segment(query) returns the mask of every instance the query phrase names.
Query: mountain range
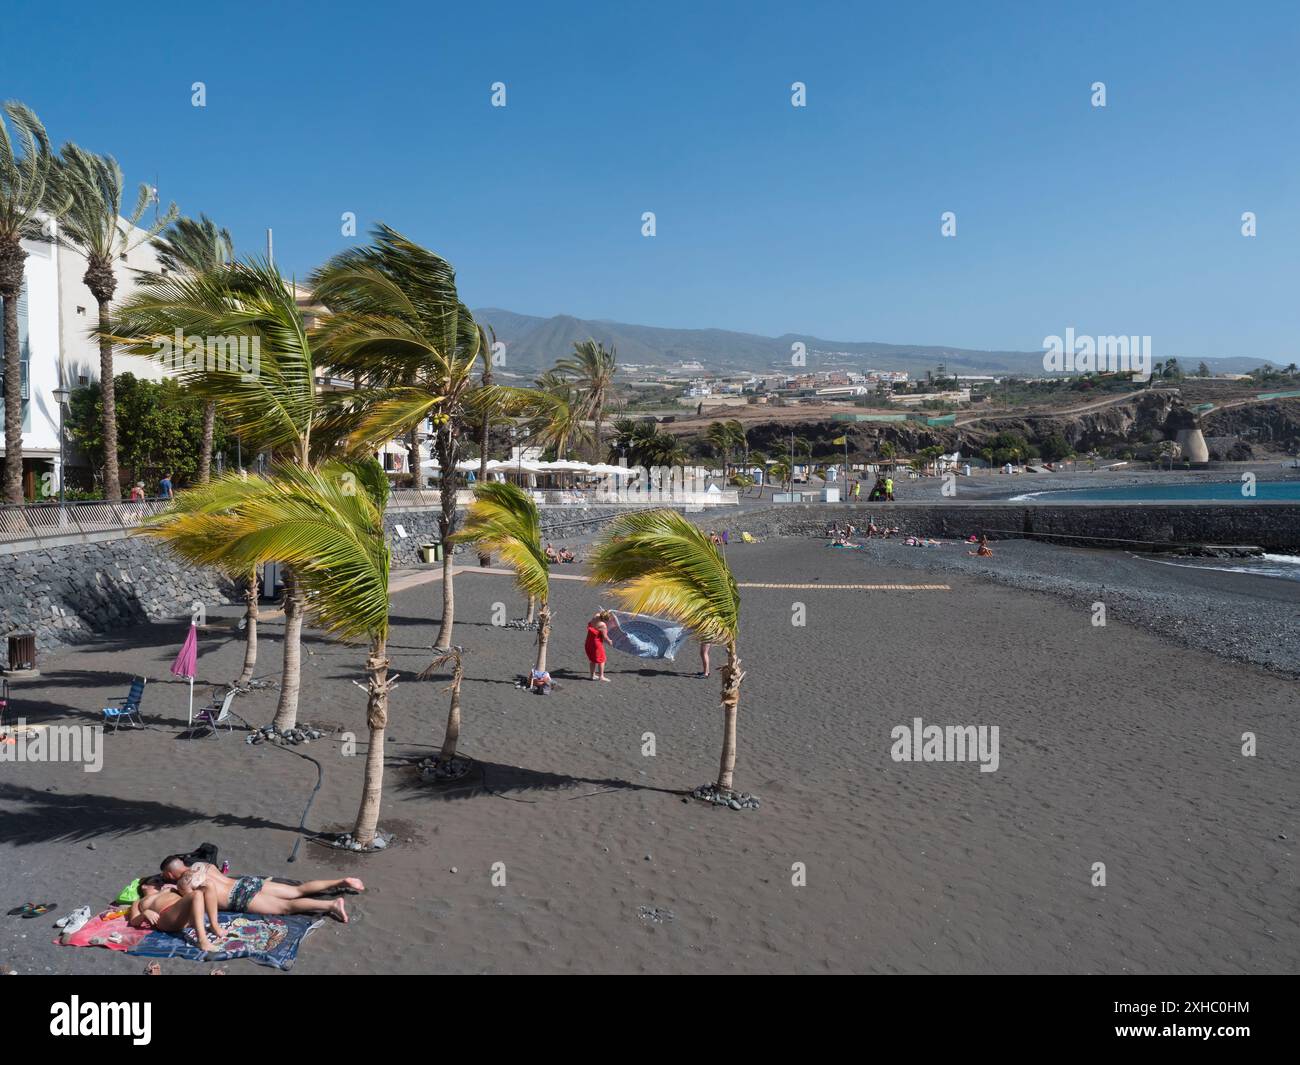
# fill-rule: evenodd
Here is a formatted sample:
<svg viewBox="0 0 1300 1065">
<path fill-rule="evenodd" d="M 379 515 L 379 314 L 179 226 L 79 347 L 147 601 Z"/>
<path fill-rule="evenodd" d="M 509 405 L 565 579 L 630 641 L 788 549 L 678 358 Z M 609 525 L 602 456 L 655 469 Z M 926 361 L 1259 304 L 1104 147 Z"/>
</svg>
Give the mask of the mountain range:
<svg viewBox="0 0 1300 1065">
<path fill-rule="evenodd" d="M 476 320 L 493 328 L 497 340 L 505 344 L 504 370 L 532 376 L 572 353 L 574 343 L 590 338 L 617 349 L 619 363 L 675 370 L 681 362 L 700 362 L 707 374 L 791 370 L 795 344 L 806 347 L 806 369 L 898 370 L 918 377 L 942 364 L 948 373 L 1040 376 L 1043 372 L 1043 352 L 978 350 L 940 346 L 828 340 L 800 333 L 773 337 L 716 329 L 676 329 L 558 315 L 551 317 L 525 315 L 498 308 L 473 310 Z M 1244 357 L 1203 359 L 1213 372 L 1243 373 L 1256 368 L 1268 360 Z M 1184 360 L 1183 369 L 1190 374 L 1201 360 Z"/>
</svg>

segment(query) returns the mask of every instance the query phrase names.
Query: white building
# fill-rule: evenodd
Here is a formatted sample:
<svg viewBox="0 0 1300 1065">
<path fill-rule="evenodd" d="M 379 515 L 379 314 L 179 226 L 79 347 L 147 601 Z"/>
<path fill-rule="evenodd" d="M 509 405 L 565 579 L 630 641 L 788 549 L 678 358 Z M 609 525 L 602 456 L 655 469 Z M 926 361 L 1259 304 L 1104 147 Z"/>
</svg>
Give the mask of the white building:
<svg viewBox="0 0 1300 1065">
<path fill-rule="evenodd" d="M 53 394 L 61 381 L 70 391 L 99 381 L 99 343 L 90 335 L 98 326 L 98 305 L 83 280 L 86 267 L 84 256 L 49 242 L 25 240 L 24 287 L 18 301 L 19 334 L 24 366 L 24 487 L 30 499 L 56 490 L 60 479 L 58 430 L 59 414 Z M 158 258 L 144 231 L 135 229 L 130 242 L 139 244 L 113 267 L 118 281 L 114 304 L 127 297 L 137 288 L 136 270 L 159 271 Z M 140 378 L 161 379 L 167 371 L 149 360 L 114 352 L 114 373 L 130 372 Z M 0 431 L 0 456 L 4 451 L 3 435 Z M 3 341 L 0 337 L 0 357 L 3 353 Z"/>
</svg>

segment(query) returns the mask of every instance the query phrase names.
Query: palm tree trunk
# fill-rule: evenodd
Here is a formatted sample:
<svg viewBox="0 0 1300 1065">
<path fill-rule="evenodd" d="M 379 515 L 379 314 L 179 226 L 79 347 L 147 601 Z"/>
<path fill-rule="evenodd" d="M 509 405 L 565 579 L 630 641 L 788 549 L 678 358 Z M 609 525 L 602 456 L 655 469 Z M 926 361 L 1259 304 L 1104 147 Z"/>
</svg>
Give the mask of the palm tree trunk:
<svg viewBox="0 0 1300 1065">
<path fill-rule="evenodd" d="M 450 703 L 444 738 L 438 760 L 442 762 L 450 761 L 456 754 L 461 722 L 460 705 L 461 681 L 462 677 L 461 670 L 457 667 L 451 688 Z"/>
<path fill-rule="evenodd" d="M 198 463 L 197 480 L 198 484 L 206 484 L 210 480 L 211 464 L 213 449 L 216 408 L 215 400 L 210 400 L 205 404 L 204 411 L 201 449 Z"/>
<path fill-rule="evenodd" d="M 548 645 L 551 627 L 552 615 L 547 601 L 543 601 L 539 613 L 539 622 L 537 646 L 538 650 L 535 669 L 540 672 L 545 671 Z"/>
<path fill-rule="evenodd" d="M 455 477 L 455 453 L 450 428 L 443 428 L 438 435 L 438 450 L 441 469 L 440 482 L 440 498 L 441 510 L 439 525 L 444 554 L 442 583 L 443 613 L 438 633 L 434 643 L 434 649 L 444 650 L 450 647 L 454 620 L 453 553 L 452 546 L 448 541 L 455 529 L 456 496 Z"/>
<path fill-rule="evenodd" d="M 732 640 L 727 647 L 727 661 L 720 671 L 722 682 L 721 703 L 724 715 L 724 733 L 719 775 L 717 786 L 720 791 L 728 792 L 732 791 L 736 754 L 736 731 L 740 684 L 743 677 L 737 652 L 736 642 Z"/>
<path fill-rule="evenodd" d="M 412 478 L 412 486 L 418 493 L 423 490 L 422 462 L 417 429 L 413 428 L 409 431 L 407 441 L 408 465 Z"/>
<path fill-rule="evenodd" d="M 480 455 L 479 478 L 480 482 L 486 482 L 488 475 L 487 464 L 489 460 L 488 455 L 491 416 L 489 411 L 485 408 L 480 427 Z M 487 354 L 484 360 L 484 368 L 481 379 L 483 388 L 490 388 L 493 382 L 493 376 L 490 369 L 491 361 L 491 355 Z"/>
<path fill-rule="evenodd" d="M 526 621 L 531 624 L 536 619 L 536 610 L 537 602 L 535 596 L 529 596 L 528 599 Z"/>
<path fill-rule="evenodd" d="M 284 601 L 285 622 L 282 678 L 279 699 L 272 727 L 283 732 L 296 727 L 301 674 L 301 640 L 303 625 L 303 613 L 304 595 L 291 570 L 286 570 Z"/>
<path fill-rule="evenodd" d="M 113 292 L 101 298 L 101 291 L 91 291 L 97 298 L 99 313 L 100 380 L 102 403 L 102 424 L 105 498 L 110 501 L 120 501 L 121 497 L 116 416 L 113 348 L 108 336 L 111 326 L 109 309 Z"/>
<path fill-rule="evenodd" d="M 23 478 L 23 438 L 21 384 L 22 371 L 17 312 L 17 301 L 22 287 L 24 262 L 27 256 L 18 240 L 0 245 L 0 298 L 3 302 L 3 323 L 5 428 L 4 497 L 8 503 L 20 503 L 24 501 Z"/>
<path fill-rule="evenodd" d="M 245 591 L 246 609 L 246 643 L 244 665 L 240 675 L 236 682 L 236 686 L 241 687 L 247 686 L 252 680 L 257 660 L 257 627 L 259 618 L 258 601 L 258 580 L 256 568 L 249 576 Z"/>
<path fill-rule="evenodd" d="M 367 848 L 372 844 L 377 833 L 382 794 L 389 683 L 387 673 L 389 662 L 386 655 L 386 641 L 382 638 L 375 638 L 367 661 L 368 683 L 367 722 L 369 730 L 369 742 L 365 770 L 362 798 L 352 835 L 355 841 Z"/>
</svg>

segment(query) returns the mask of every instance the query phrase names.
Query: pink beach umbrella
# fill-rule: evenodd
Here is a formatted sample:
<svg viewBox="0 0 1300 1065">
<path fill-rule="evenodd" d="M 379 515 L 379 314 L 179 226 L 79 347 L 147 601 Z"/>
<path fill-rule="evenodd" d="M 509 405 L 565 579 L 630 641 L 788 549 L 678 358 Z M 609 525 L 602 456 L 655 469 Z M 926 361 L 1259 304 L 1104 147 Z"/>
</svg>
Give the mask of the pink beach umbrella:
<svg viewBox="0 0 1300 1065">
<path fill-rule="evenodd" d="M 170 672 L 176 677 L 188 680 L 190 689 L 189 698 L 189 715 L 188 724 L 192 727 L 193 703 L 193 688 L 197 663 L 197 629 L 193 621 L 183 645 L 172 665 Z"/>
</svg>

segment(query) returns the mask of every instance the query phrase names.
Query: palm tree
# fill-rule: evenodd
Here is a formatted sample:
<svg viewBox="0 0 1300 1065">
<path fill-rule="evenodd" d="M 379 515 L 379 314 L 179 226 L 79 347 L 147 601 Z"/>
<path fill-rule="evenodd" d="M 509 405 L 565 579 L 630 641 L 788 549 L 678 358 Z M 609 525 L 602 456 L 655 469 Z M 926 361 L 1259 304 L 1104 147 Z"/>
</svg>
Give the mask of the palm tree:
<svg viewBox="0 0 1300 1065">
<path fill-rule="evenodd" d="M 706 431 L 706 439 L 712 451 L 723 459 L 723 478 L 725 483 L 730 462 L 731 450 L 735 442 L 734 435 L 729 423 L 715 422 L 711 423 Z"/>
<path fill-rule="evenodd" d="M 549 608 L 549 566 L 542 547 L 540 515 L 531 496 L 511 482 L 481 482 L 475 486 L 475 498 L 468 510 L 463 529 L 455 535 L 455 541 L 468 543 L 496 552 L 504 563 L 513 570 L 516 584 L 521 593 L 539 602 L 537 653 L 534 670 L 545 671 L 548 643 L 553 615 Z"/>
<path fill-rule="evenodd" d="M 724 733 L 717 788 L 724 796 L 733 792 L 739 691 L 744 676 L 737 650 L 740 604 L 739 589 L 720 548 L 700 529 L 673 510 L 634 511 L 616 517 L 593 549 L 591 583 L 617 583 L 612 593 L 631 612 L 663 615 L 681 622 L 703 642 L 724 644 L 728 659 L 720 671 L 722 682 L 721 703 L 724 716 Z"/>
<path fill-rule="evenodd" d="M 182 366 L 178 378 L 197 393 L 216 402 L 224 420 L 242 439 L 274 452 L 306 471 L 323 457 L 335 454 L 348 424 L 330 420 L 315 389 L 316 360 L 313 344 L 290 286 L 270 263 L 236 263 L 224 274 L 170 274 L 158 283 L 141 289 L 119 307 L 106 340 L 123 345 L 127 352 L 148 357 L 164 357 L 155 342 L 170 339 L 176 329 L 195 336 L 233 336 L 258 341 L 256 373 L 244 373 L 238 364 Z M 273 726 L 283 732 L 296 726 L 301 674 L 301 641 L 305 592 L 288 560 L 285 567 L 283 673 Z"/>
<path fill-rule="evenodd" d="M 441 763 L 450 762 L 456 754 L 461 722 L 460 697 L 464 673 L 463 658 L 464 648 L 453 646 L 444 651 L 418 675 L 422 680 L 427 678 L 450 663 L 453 671 L 452 682 L 448 689 L 450 693 L 450 704 L 444 736 L 437 761 Z"/>
<path fill-rule="evenodd" d="M 376 386 L 360 399 L 367 409 L 352 438 L 354 444 L 378 445 L 430 419 L 434 428 L 433 445 L 440 467 L 440 538 L 445 545 L 442 580 L 443 612 L 434 648 L 442 651 L 450 647 L 455 606 L 451 543 L 456 521 L 456 469 L 462 438 L 486 406 L 502 393 L 500 386 L 473 388 L 473 372 L 480 350 L 482 333 L 457 293 L 454 268 L 445 260 L 381 223 L 373 232 L 371 246 L 350 249 L 334 257 L 312 275 L 314 295 L 331 309 L 319 330 L 331 365 L 358 374 Z"/>
<path fill-rule="evenodd" d="M 67 142 L 60 151 L 49 192 L 51 208 L 60 207 L 56 240 L 86 257 L 86 270 L 82 278 L 98 305 L 98 329 L 104 460 L 104 489 L 107 500 L 116 501 L 121 499 L 113 367 L 113 346 L 110 338 L 110 306 L 118 285 L 115 267 L 119 260 L 172 223 L 179 215 L 173 202 L 166 213 L 138 236 L 135 232 L 154 193 L 149 186 L 141 183 L 134 208 L 129 218 L 122 218 L 124 177 L 113 156 L 100 156 Z"/>
<path fill-rule="evenodd" d="M 528 423 L 530 438 L 544 449 L 553 448 L 557 459 L 564 460 L 575 444 L 584 444 L 591 436 L 584 423 L 585 399 L 577 387 L 565 376 L 555 371 L 546 371 L 536 381 L 536 388 L 530 393 L 527 410 L 532 416 Z"/>
<path fill-rule="evenodd" d="M 258 647 L 258 635 L 257 630 L 259 619 L 259 581 L 257 568 L 255 567 L 246 575 L 245 590 L 245 657 L 241 672 L 235 683 L 236 687 L 245 687 L 252 681 L 256 666 Z"/>
<path fill-rule="evenodd" d="M 229 231 L 216 225 L 205 213 L 196 220 L 181 216 L 162 234 L 154 239 L 153 244 L 163 273 L 140 272 L 140 281 L 145 284 L 161 284 L 167 272 L 222 275 L 233 261 L 233 240 Z M 205 483 L 210 479 L 217 401 L 209 397 L 205 403 L 202 439 L 197 474 L 197 483 Z"/>
<path fill-rule="evenodd" d="M 486 391 L 493 387 L 492 363 L 493 353 L 496 343 L 496 333 L 490 325 L 485 328 L 480 324 L 479 328 L 480 340 L 480 355 L 482 359 L 483 367 L 480 378 L 481 387 Z M 487 469 L 491 418 L 491 408 L 484 406 L 480 428 L 480 462 L 478 479 L 486 482 L 488 473 Z"/>
<path fill-rule="evenodd" d="M 557 363 L 556 369 L 565 374 L 571 374 L 576 378 L 582 397 L 581 409 L 583 417 L 590 417 L 594 422 L 594 456 L 598 461 L 602 456 L 601 440 L 604 412 L 613 391 L 617 360 L 616 350 L 613 346 L 607 351 L 600 342 L 590 338 L 582 342 L 574 342 L 574 355 Z"/>
<path fill-rule="evenodd" d="M 38 214 L 51 206 L 49 187 L 55 162 L 48 137 L 40 120 L 28 107 L 14 100 L 3 105 L 23 147 L 22 156 L 17 155 L 4 121 L 0 119 L 0 303 L 3 307 L 3 332 L 0 336 L 0 349 L 4 354 L 5 434 L 4 497 L 8 503 L 23 503 L 22 354 L 19 339 L 17 304 L 22 291 L 26 256 L 21 240 L 41 237 Z M 55 204 L 60 210 L 67 205 Z"/>
<path fill-rule="evenodd" d="M 381 804 L 388 694 L 395 680 L 388 677 L 387 639 L 390 608 L 388 589 L 390 562 L 382 511 L 388 490 L 386 477 L 375 462 L 348 464 L 333 461 L 311 470 L 290 463 L 276 464 L 270 477 L 245 477 L 235 472 L 181 494 L 168 509 L 139 532 L 164 542 L 181 557 L 198 564 L 245 571 L 275 559 L 292 566 L 298 583 L 309 595 L 307 611 L 329 633 L 344 640 L 367 639 L 367 718 L 369 741 L 362 797 L 352 837 L 365 848 L 374 843 Z"/>
</svg>

